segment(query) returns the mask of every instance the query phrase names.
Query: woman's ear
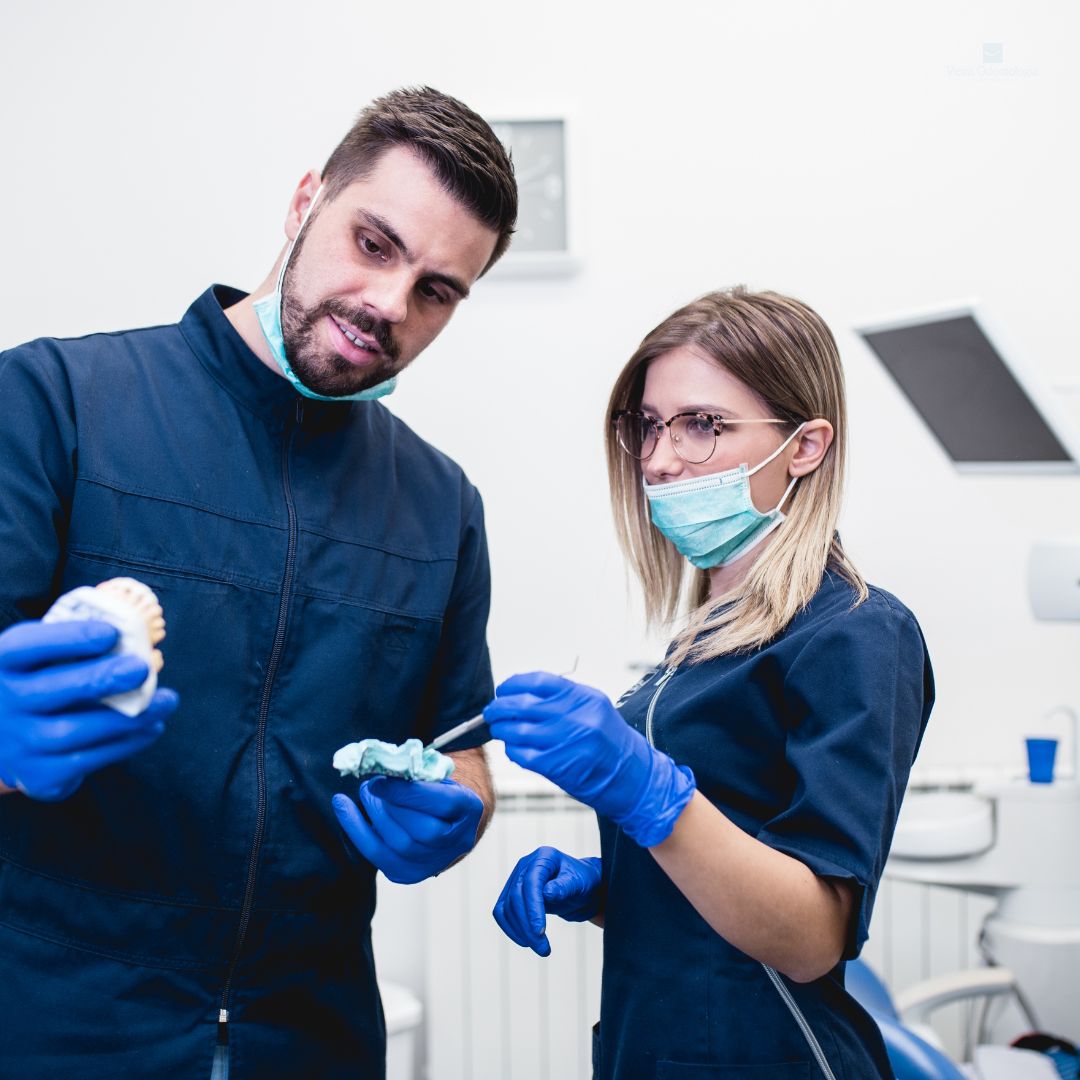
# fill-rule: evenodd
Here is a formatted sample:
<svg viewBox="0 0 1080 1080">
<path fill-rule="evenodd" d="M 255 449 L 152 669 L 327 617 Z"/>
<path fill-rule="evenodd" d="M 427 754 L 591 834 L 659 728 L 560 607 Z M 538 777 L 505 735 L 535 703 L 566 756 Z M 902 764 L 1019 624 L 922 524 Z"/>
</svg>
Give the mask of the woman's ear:
<svg viewBox="0 0 1080 1080">
<path fill-rule="evenodd" d="M 806 422 L 794 441 L 795 451 L 789 462 L 789 475 L 796 477 L 804 476 L 814 471 L 820 464 L 832 443 L 835 432 L 830 422 L 824 419 L 814 419 Z"/>
</svg>

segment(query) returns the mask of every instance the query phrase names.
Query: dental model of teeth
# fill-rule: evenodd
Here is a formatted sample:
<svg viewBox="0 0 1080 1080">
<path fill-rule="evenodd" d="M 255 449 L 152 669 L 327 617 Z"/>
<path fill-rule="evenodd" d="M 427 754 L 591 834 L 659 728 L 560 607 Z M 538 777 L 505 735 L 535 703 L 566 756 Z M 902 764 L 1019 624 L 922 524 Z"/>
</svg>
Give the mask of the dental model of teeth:
<svg viewBox="0 0 1080 1080">
<path fill-rule="evenodd" d="M 454 770 L 453 760 L 434 749 L 426 749 L 419 739 L 412 738 L 399 745 L 374 739 L 366 739 L 343 746 L 334 754 L 333 765 L 342 776 L 351 775 L 361 777 L 375 775 L 384 775 L 413 780 L 435 781 L 447 778 Z"/>
<path fill-rule="evenodd" d="M 135 716 L 146 708 L 157 686 L 157 675 L 163 667 L 163 655 L 156 647 L 165 638 L 165 623 L 163 611 L 154 592 L 143 583 L 131 578 L 113 578 L 93 587 L 82 586 L 60 596 L 45 614 L 42 621 L 50 622 L 100 619 L 116 627 L 121 635 L 112 653 L 134 655 L 145 661 L 149 669 L 148 677 L 141 686 L 133 690 L 103 698 L 103 703 L 129 716 Z"/>
</svg>

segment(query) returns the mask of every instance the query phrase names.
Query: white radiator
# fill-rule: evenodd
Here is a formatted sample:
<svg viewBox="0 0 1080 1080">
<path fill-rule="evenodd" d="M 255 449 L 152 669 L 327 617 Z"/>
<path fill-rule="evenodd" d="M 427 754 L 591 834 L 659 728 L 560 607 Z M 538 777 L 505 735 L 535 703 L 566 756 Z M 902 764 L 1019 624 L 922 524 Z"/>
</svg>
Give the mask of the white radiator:
<svg viewBox="0 0 1080 1080">
<path fill-rule="evenodd" d="M 568 924 L 554 917 L 547 925 L 553 954 L 544 960 L 508 941 L 492 918 L 491 910 L 516 860 L 544 843 L 582 857 L 600 853 L 594 814 L 560 793 L 503 795 L 488 834 L 464 863 L 424 886 L 428 966 L 425 973 L 427 1080 L 590 1080 L 591 1026 L 598 1020 L 602 931 L 590 924 Z M 991 904 L 987 899 L 940 888 L 886 881 L 880 887 L 869 941 L 862 954 L 895 993 L 924 977 L 979 964 L 976 940 L 981 921 Z M 967 1014 L 957 1005 L 934 1021 L 951 1053 L 960 1051 Z"/>
<path fill-rule="evenodd" d="M 545 959 L 508 941 L 490 913 L 516 860 L 544 844 L 578 856 L 599 855 L 599 841 L 594 813 L 560 793 L 548 795 L 502 795 L 488 833 L 466 862 L 427 884 L 426 911 L 428 953 L 427 1052 L 428 1080 L 587 1080 L 591 1075 L 591 1026 L 598 1020 L 602 932 L 590 923 L 567 923 L 555 917 L 547 922 L 552 955 Z"/>
</svg>

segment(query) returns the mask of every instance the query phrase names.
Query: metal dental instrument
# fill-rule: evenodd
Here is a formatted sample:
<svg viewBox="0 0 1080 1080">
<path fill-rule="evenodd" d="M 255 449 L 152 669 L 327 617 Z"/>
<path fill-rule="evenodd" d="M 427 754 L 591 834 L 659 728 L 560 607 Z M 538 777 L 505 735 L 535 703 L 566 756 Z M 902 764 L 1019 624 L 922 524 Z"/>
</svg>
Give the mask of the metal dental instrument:
<svg viewBox="0 0 1080 1080">
<path fill-rule="evenodd" d="M 482 713 L 470 719 L 463 722 L 436 737 L 425 749 L 439 750 L 444 746 L 479 727 L 485 722 Z"/>
<path fill-rule="evenodd" d="M 438 750 L 466 734 L 481 726 L 485 722 L 483 714 L 479 714 L 439 735 L 428 744 L 424 749 Z M 575 656 L 574 663 L 569 671 L 562 673 L 563 678 L 575 673 L 580 656 Z"/>
</svg>

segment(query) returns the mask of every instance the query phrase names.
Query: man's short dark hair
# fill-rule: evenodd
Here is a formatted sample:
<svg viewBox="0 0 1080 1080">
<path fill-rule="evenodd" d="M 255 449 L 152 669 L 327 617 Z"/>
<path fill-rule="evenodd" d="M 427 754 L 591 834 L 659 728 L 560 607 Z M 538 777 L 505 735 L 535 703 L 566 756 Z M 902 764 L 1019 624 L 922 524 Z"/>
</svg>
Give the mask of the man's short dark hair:
<svg viewBox="0 0 1080 1080">
<path fill-rule="evenodd" d="M 486 121 L 458 100 L 429 87 L 397 89 L 375 100 L 362 111 L 352 128 L 328 159 L 322 174 L 329 200 L 337 196 L 348 185 L 369 175 L 384 152 L 398 145 L 412 149 L 428 163 L 447 192 L 499 236 L 485 273 L 507 249 L 515 226 L 518 202 L 517 187 L 510 155 Z"/>
</svg>

